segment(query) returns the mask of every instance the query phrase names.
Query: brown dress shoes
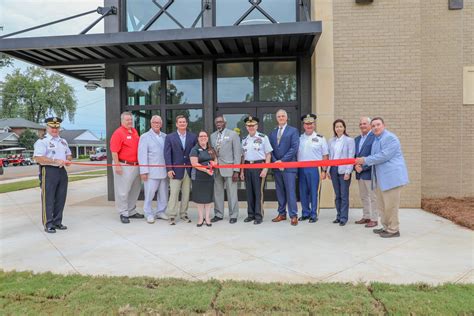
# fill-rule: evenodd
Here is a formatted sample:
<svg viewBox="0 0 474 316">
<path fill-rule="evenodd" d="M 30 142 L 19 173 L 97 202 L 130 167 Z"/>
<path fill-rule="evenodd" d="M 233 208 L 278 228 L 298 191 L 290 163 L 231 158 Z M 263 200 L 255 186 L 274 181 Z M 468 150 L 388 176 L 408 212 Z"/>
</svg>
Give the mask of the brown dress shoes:
<svg viewBox="0 0 474 316">
<path fill-rule="evenodd" d="M 285 215 L 281 215 L 279 214 L 278 216 L 273 219 L 272 218 L 272 222 L 278 222 L 283 221 L 287 219 Z"/>
</svg>

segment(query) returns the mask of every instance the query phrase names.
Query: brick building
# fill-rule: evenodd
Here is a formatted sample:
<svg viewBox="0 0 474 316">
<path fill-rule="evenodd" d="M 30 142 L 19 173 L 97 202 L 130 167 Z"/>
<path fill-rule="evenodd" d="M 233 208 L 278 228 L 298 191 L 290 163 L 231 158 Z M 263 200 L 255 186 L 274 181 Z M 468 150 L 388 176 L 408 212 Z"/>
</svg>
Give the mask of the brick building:
<svg viewBox="0 0 474 316">
<path fill-rule="evenodd" d="M 161 9 L 151 1 L 105 0 L 105 34 L 98 34 L 35 38 L 5 38 L 0 43 L 0 51 L 84 81 L 98 82 L 102 79 L 110 79 L 106 87 L 107 137 L 119 124 L 120 111 L 133 111 L 136 127 L 142 132 L 149 128 L 149 120 L 154 113 L 164 117 L 164 132 L 171 132 L 174 127 L 174 117 L 179 114 L 188 114 L 192 129 L 213 129 L 213 119 L 217 113 L 226 116 L 230 128 L 238 128 L 245 133 L 241 119 L 248 114 L 260 116 L 262 132 L 269 132 L 275 125 L 274 112 L 280 108 L 287 109 L 291 124 L 299 126 L 299 116 L 310 111 L 318 113 L 318 131 L 328 138 L 332 136 L 332 123 L 335 118 L 342 118 L 347 122 L 349 135 L 357 136 L 359 116 L 384 116 L 387 128 L 399 135 L 407 162 L 411 181 L 402 194 L 402 207 L 419 207 L 422 197 L 457 196 L 474 196 L 474 1 L 461 1 L 464 7 L 452 11 L 448 5 L 460 1 L 438 0 L 374 0 L 362 5 L 353 0 L 265 0 L 259 1 L 229 0 L 175 1 Z M 324 181 L 322 207 L 332 207 L 332 189 L 329 181 Z M 266 186 L 267 200 L 275 197 L 273 180 L 270 174 Z M 357 183 L 351 186 L 351 205 L 358 206 Z M 109 198 L 113 197 L 113 177 L 109 174 Z"/>
</svg>

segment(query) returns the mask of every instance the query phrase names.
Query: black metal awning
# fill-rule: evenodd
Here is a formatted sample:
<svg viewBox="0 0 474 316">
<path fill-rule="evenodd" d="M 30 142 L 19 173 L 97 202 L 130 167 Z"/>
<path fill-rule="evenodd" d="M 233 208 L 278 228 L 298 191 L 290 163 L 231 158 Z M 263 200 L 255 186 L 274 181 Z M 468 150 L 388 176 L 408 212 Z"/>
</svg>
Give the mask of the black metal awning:
<svg viewBox="0 0 474 316">
<path fill-rule="evenodd" d="M 287 56 L 311 56 L 322 31 L 321 21 L 273 24 L 229 26 L 201 28 L 95 34 L 4 39 L 0 39 L 0 51 L 21 60 L 29 62 L 44 68 L 51 69 L 84 81 L 104 79 L 105 63 L 129 63 L 166 60 L 208 58 L 227 58 Z"/>
</svg>

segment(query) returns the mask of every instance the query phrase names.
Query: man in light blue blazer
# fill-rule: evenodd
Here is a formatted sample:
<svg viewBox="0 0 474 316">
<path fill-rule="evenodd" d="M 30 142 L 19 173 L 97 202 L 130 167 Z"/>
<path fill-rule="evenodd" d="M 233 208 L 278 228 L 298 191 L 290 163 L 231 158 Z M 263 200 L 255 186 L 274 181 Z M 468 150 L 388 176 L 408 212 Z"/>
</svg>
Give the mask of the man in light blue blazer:
<svg viewBox="0 0 474 316">
<path fill-rule="evenodd" d="M 372 119 L 371 124 L 375 139 L 372 145 L 371 153 L 369 156 L 356 158 L 356 170 L 362 170 L 362 165 L 372 166 L 372 185 L 376 192 L 377 200 L 383 228 L 378 229 L 374 229 L 374 233 L 379 234 L 382 238 L 399 237 L 399 219 L 398 214 L 400 202 L 400 193 L 403 186 L 409 183 L 408 174 L 399 139 L 396 135 L 385 129 L 384 121 L 380 116 Z"/>
<path fill-rule="evenodd" d="M 168 185 L 167 172 L 165 167 L 149 167 L 145 165 L 165 165 L 164 152 L 164 145 L 166 134 L 161 132 L 162 120 L 160 116 L 154 115 L 151 119 L 151 129 L 147 132 L 141 135 L 138 148 L 138 160 L 140 165 L 140 176 L 144 184 L 144 192 L 145 196 L 144 207 L 144 214 L 148 223 L 153 224 L 156 218 L 167 220 L 168 218 L 165 213 L 167 205 L 168 193 Z M 157 192 L 157 208 L 153 210 L 152 205 L 153 198 Z"/>
<path fill-rule="evenodd" d="M 284 162 L 297 161 L 297 154 L 299 146 L 299 133 L 297 128 L 287 125 L 288 116 L 286 111 L 279 109 L 276 114 L 278 125 L 272 132 L 269 137 L 270 144 L 273 148 L 271 162 Z M 282 169 L 273 169 L 278 203 L 278 215 L 271 221 L 278 222 L 286 219 L 286 207 L 288 204 L 288 212 L 291 219 L 291 225 L 296 226 L 298 223 L 298 214 L 296 194 L 296 180 L 297 168 Z"/>
</svg>

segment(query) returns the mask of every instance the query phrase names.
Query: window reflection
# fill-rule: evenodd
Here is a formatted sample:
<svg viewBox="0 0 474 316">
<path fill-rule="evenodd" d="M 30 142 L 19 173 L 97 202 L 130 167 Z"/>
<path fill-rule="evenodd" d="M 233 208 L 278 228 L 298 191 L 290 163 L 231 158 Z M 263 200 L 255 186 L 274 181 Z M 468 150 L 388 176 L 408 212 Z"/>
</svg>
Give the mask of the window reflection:
<svg viewBox="0 0 474 316">
<path fill-rule="evenodd" d="M 203 115 L 203 109 L 186 109 L 182 110 L 166 110 L 166 134 L 171 132 L 176 131 L 176 124 L 175 120 L 177 115 L 183 115 L 188 118 L 188 130 L 192 131 L 193 133 L 197 133 L 204 128 Z"/>
<path fill-rule="evenodd" d="M 233 25 L 246 11 L 252 7 L 248 1 L 244 0 L 237 1 L 235 0 L 216 0 L 216 26 Z M 269 14 L 277 23 L 290 22 L 296 22 L 296 4 L 295 0 L 262 0 L 261 4 L 258 6 Z M 255 8 L 239 25 L 263 24 L 270 23 L 272 22 Z"/>
<path fill-rule="evenodd" d="M 141 105 L 160 104 L 160 88 L 161 84 L 160 77 L 160 66 L 143 66 L 139 67 L 135 66 L 128 68 L 127 97 L 127 104 L 131 106 L 136 105 Z"/>
<path fill-rule="evenodd" d="M 243 63 L 225 63 L 217 65 L 217 100 L 219 103 L 226 102 L 249 102 L 253 101 L 253 63 L 249 62 Z"/>
<path fill-rule="evenodd" d="M 138 31 L 142 31 L 144 26 L 149 22 L 151 18 L 159 12 L 160 8 L 150 0 L 127 0 L 126 4 L 127 28 L 128 32 Z M 171 15 L 185 28 L 190 28 L 201 11 L 201 0 L 174 0 L 174 2 L 170 5 L 166 11 Z M 174 29 L 181 27 L 176 23 L 165 13 L 164 13 L 152 24 L 149 30 Z M 154 0 L 163 7 L 164 7 L 168 0 Z M 202 19 L 197 23 L 196 27 L 202 27 Z"/>
<path fill-rule="evenodd" d="M 241 139 L 245 138 L 248 134 L 244 121 L 243 120 L 250 114 L 246 114 L 242 113 L 243 114 L 224 114 L 224 116 L 226 120 L 226 127 L 238 133 Z"/>
<path fill-rule="evenodd" d="M 132 112 L 134 119 L 134 126 L 137 131 L 138 131 L 139 135 L 141 135 L 146 132 L 151 128 L 150 123 L 151 117 L 154 115 L 160 115 L 160 110 L 142 110 L 138 111 L 132 111 Z"/>
<path fill-rule="evenodd" d="M 260 71 L 259 84 L 260 100 L 265 101 L 284 102 L 296 100 L 297 83 L 296 78 L 296 61 L 284 61 L 280 62 L 259 62 L 259 73 Z"/>
<path fill-rule="evenodd" d="M 193 64 L 189 65 L 181 65 L 167 66 L 167 85 L 166 94 L 167 104 L 197 104 L 202 103 L 202 66 L 199 64 Z"/>
</svg>

